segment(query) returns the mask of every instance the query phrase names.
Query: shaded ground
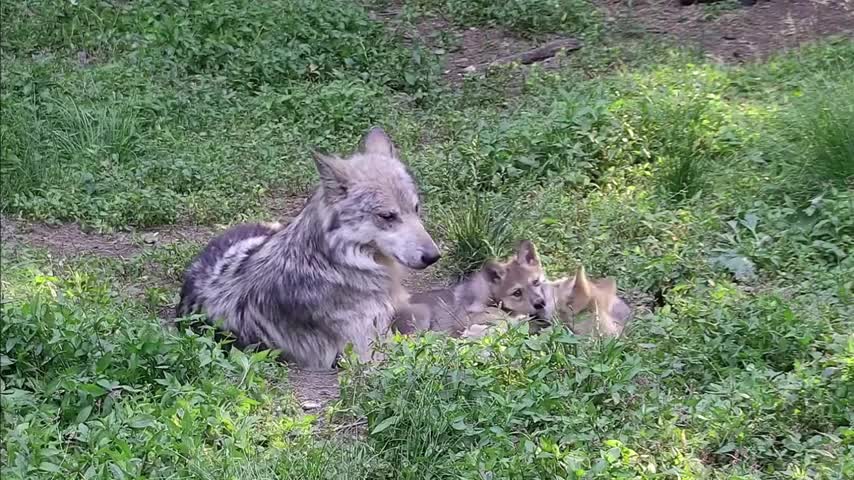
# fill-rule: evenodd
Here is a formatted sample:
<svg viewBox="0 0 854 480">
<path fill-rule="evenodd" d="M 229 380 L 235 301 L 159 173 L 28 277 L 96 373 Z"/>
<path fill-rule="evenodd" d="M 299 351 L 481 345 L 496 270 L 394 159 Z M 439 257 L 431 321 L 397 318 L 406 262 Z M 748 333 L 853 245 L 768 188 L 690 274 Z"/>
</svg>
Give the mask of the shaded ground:
<svg viewBox="0 0 854 480">
<path fill-rule="evenodd" d="M 0 240 L 4 249 L 34 248 L 43 249 L 57 257 L 70 258 L 86 255 L 125 259 L 139 255 L 147 248 L 182 243 L 204 244 L 215 234 L 225 229 L 228 225 L 208 226 L 180 224 L 142 230 L 134 232 L 119 232 L 111 234 L 100 234 L 84 230 L 78 224 L 70 223 L 54 225 L 17 219 L 10 216 L 1 216 L 0 221 Z M 305 201 L 305 197 L 281 192 L 272 192 L 264 201 L 264 208 L 269 214 L 269 219 L 288 223 L 301 209 Z"/>
<path fill-rule="evenodd" d="M 333 370 L 327 371 L 305 371 L 297 369 L 291 369 L 289 376 L 289 380 L 294 390 L 295 395 L 298 401 L 304 410 L 309 413 L 318 413 L 325 409 L 328 404 L 338 399 L 339 395 L 339 384 L 337 372 Z"/>
<path fill-rule="evenodd" d="M 754 6 L 741 7 L 733 3 L 703 4 L 681 6 L 677 0 L 598 0 L 598 4 L 608 15 L 610 21 L 617 27 L 640 28 L 646 32 L 665 36 L 682 44 L 691 44 L 701 49 L 708 56 L 719 62 L 736 63 L 762 59 L 777 51 L 794 48 L 818 39 L 834 35 L 854 38 L 854 3 L 850 0 L 758 0 Z"/>
<path fill-rule="evenodd" d="M 141 254 L 146 247 L 188 242 L 203 243 L 212 236 L 218 229 L 211 227 L 180 225 L 159 228 L 132 233 L 124 232 L 106 235 L 86 232 L 76 224 L 67 224 L 51 225 L 6 217 L 1 218 L 2 245 L 4 249 L 34 248 L 43 249 L 58 257 L 72 258 L 84 255 L 93 255 L 114 258 L 127 259 Z"/>
<path fill-rule="evenodd" d="M 434 52 L 444 57 L 443 76 L 446 81 L 453 83 L 460 81 L 467 75 L 483 71 L 489 63 L 508 56 L 535 48 L 543 43 L 565 37 L 558 35 L 550 35 L 536 40 L 523 38 L 499 27 L 487 26 L 462 28 L 453 24 L 449 19 L 437 14 L 426 14 L 417 18 L 413 25 L 403 19 L 402 6 L 399 2 L 392 2 L 388 6 L 373 13 L 374 18 L 387 24 L 391 30 L 401 35 L 406 39 L 415 40 L 430 47 Z M 560 66 L 560 55 L 540 62 L 545 67 Z"/>
<path fill-rule="evenodd" d="M 754 6 L 741 6 L 736 3 L 699 4 L 684 6 L 677 0 L 593 0 L 603 13 L 609 29 L 619 34 L 648 33 L 665 36 L 676 43 L 694 45 L 717 62 L 738 63 L 762 59 L 777 51 L 794 48 L 818 39 L 834 35 L 854 38 L 854 0 L 758 0 Z M 466 76 L 480 72 L 492 61 L 530 50 L 550 41 L 567 37 L 552 34 L 536 40 L 522 37 L 499 27 L 491 26 L 461 28 L 439 14 L 426 14 L 415 19 L 414 25 L 403 19 L 401 2 L 393 2 L 374 13 L 374 17 L 405 37 L 423 43 L 444 58 L 443 75 L 447 82 L 456 83 Z M 559 55 L 536 63 L 545 69 L 560 67 L 563 56 Z"/>
</svg>

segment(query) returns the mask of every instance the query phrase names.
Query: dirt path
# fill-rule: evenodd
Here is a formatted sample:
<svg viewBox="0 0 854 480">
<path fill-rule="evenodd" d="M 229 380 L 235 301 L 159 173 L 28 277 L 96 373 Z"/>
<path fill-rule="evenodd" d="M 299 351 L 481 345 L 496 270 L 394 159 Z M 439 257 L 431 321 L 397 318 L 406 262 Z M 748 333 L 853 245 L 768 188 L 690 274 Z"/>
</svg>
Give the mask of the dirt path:
<svg viewBox="0 0 854 480">
<path fill-rule="evenodd" d="M 830 36 L 854 38 L 854 0 L 757 0 L 754 6 L 742 6 L 734 2 L 721 2 L 714 4 L 681 5 L 680 0 L 592 0 L 603 14 L 606 30 L 615 33 L 617 38 L 640 34 L 661 35 L 676 45 L 693 46 L 718 63 L 742 63 L 764 59 L 774 52 L 798 47 L 812 41 Z M 389 30 L 413 42 L 424 45 L 443 59 L 443 81 L 456 85 L 469 76 L 482 74 L 491 62 L 534 49 L 554 40 L 569 40 L 566 36 L 557 34 L 543 35 L 536 39 L 525 38 L 498 26 L 460 27 L 441 14 L 427 12 L 412 19 L 406 19 L 402 1 L 393 1 L 371 13 L 373 18 L 386 24 Z M 562 54 L 534 63 L 545 69 L 560 68 L 566 61 Z M 528 69 L 520 69 L 517 74 L 521 79 Z"/>
<path fill-rule="evenodd" d="M 173 226 L 147 230 L 134 233 L 122 232 L 106 235 L 86 232 L 76 224 L 67 224 L 51 225 L 6 217 L 1 217 L 0 222 L 0 240 L 4 249 L 9 249 L 14 252 L 22 248 L 34 248 L 43 249 L 60 258 L 71 258 L 88 255 L 112 258 L 128 259 L 141 254 L 145 249 L 153 246 L 187 242 L 202 243 L 219 230 L 213 227 L 187 226 Z"/>
</svg>

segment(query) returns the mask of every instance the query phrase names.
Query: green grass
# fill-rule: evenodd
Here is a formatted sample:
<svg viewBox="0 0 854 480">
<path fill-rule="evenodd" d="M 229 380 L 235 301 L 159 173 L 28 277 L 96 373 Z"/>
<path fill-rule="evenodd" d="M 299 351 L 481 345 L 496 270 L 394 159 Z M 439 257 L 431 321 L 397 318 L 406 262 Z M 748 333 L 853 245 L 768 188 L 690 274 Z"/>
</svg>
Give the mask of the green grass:
<svg viewBox="0 0 854 480">
<path fill-rule="evenodd" d="M 449 88 L 437 81 L 438 59 L 387 31 L 355 2 L 190 2 L 184 7 L 156 0 L 137 2 L 2 2 L 0 118 L 0 207 L 2 214 L 46 221 L 75 221 L 104 231 L 189 223 L 214 225 L 270 216 L 270 196 L 302 194 L 313 181 L 310 148 L 346 152 L 370 124 L 386 125 L 421 183 L 431 232 L 446 245 L 447 273 L 463 273 L 527 237 L 535 242 L 550 276 L 567 275 L 582 263 L 591 276 L 613 276 L 639 313 L 626 338 L 603 342 L 575 338 L 559 328 L 534 337 L 516 329 L 471 343 L 430 335 L 393 342 L 381 369 L 350 365 L 344 377 L 340 422 L 366 419 L 368 432 L 359 439 L 317 430 L 318 419 L 299 410 L 287 383 L 287 370 L 263 354 L 240 353 L 186 327 L 164 330 L 156 314 L 174 301 L 183 269 L 202 245 L 194 240 L 150 248 L 134 259 L 49 255 L 35 245 L 3 250 L 0 474 L 5 478 L 226 478 L 230 479 L 555 478 L 850 478 L 854 472 L 854 433 L 852 429 L 854 281 L 854 200 L 851 189 L 854 44 L 849 40 L 826 41 L 746 66 L 724 67 L 666 45 L 595 35 L 597 16 L 585 2 L 408 2 L 422 13 L 451 15 L 460 26 L 496 24 L 534 37 L 556 31 L 588 34 L 586 48 L 567 58 L 562 69 L 532 72 L 521 83 L 507 70 Z M 81 66 L 77 53 L 85 50 L 94 60 Z"/>
<path fill-rule="evenodd" d="M 802 183 L 806 179 L 806 187 L 814 193 L 829 185 L 843 188 L 851 186 L 854 180 L 854 120 L 854 83 L 849 79 L 838 81 L 821 82 L 811 85 L 795 100 L 795 107 L 784 119 L 782 129 L 788 137 L 794 139 L 793 151 L 787 152 L 793 183 Z"/>
<path fill-rule="evenodd" d="M 446 230 L 443 234 L 449 244 L 446 249 L 448 264 L 452 266 L 452 276 L 463 276 L 478 270 L 488 260 L 507 257 L 514 246 L 516 234 L 513 229 L 519 214 L 515 212 L 512 205 L 495 206 L 491 204 L 487 197 L 477 196 L 466 202 L 467 208 L 456 208 L 447 212 Z"/>
<path fill-rule="evenodd" d="M 303 156 L 312 148 L 348 147 L 363 129 L 383 118 L 398 100 L 422 98 L 431 87 L 436 61 L 417 46 L 403 48 L 359 6 L 351 2 L 223 2 L 191 2 L 188 8 L 177 8 L 172 2 L 150 1 L 121 5 L 102 2 L 17 2 L 3 5 L 3 110 L 2 211 L 19 210 L 42 220 L 80 220 L 102 229 L 166 224 L 181 220 L 205 223 L 222 218 L 237 218 L 249 208 L 258 207 L 265 192 L 275 188 L 304 186 L 310 167 Z M 96 59 L 88 65 L 78 64 L 78 52 L 89 52 Z"/>
</svg>

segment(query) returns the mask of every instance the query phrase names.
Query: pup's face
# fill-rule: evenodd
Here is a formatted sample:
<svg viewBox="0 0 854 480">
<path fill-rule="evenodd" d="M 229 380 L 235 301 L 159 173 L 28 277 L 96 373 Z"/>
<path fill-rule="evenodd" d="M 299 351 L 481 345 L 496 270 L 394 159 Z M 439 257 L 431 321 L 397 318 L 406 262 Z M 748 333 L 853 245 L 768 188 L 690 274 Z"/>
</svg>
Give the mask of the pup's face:
<svg viewBox="0 0 854 480">
<path fill-rule="evenodd" d="M 503 310 L 515 315 L 540 315 L 545 306 L 545 300 L 543 288 L 544 275 L 536 249 L 530 241 L 525 240 L 521 242 L 513 259 L 503 264 L 491 263 L 486 265 L 488 276 L 492 286 L 491 291 L 493 298 Z"/>
<path fill-rule="evenodd" d="M 316 162 L 321 178 L 325 197 L 333 212 L 329 220 L 327 228 L 331 240 L 357 244 L 414 269 L 423 269 L 436 262 L 441 257 L 438 247 L 425 229 L 420 217 L 420 202 L 417 187 L 412 177 L 398 157 L 390 138 L 380 128 L 374 128 L 364 135 L 358 152 L 346 159 L 316 154 Z"/>
</svg>

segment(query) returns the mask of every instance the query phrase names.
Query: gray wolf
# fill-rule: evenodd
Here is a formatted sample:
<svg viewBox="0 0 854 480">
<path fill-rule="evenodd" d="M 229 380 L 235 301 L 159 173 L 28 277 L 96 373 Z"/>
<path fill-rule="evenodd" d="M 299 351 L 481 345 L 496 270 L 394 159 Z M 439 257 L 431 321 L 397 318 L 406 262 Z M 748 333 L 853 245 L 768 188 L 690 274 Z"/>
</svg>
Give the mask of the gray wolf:
<svg viewBox="0 0 854 480">
<path fill-rule="evenodd" d="M 400 308 L 395 320 L 394 328 L 400 333 L 408 334 L 421 330 L 445 331 L 453 336 L 460 336 L 469 327 L 476 324 L 488 323 L 497 318 L 489 309 L 496 308 L 513 316 L 535 316 L 541 313 L 546 305 L 543 289 L 544 273 L 534 244 L 527 239 L 519 243 L 514 258 L 505 262 L 487 261 L 481 269 L 458 283 L 449 287 L 411 295 L 408 304 Z"/>
<path fill-rule="evenodd" d="M 297 217 L 286 227 L 264 224 L 246 224 L 235 226 L 210 242 L 187 269 L 177 312 L 180 317 L 201 312 L 212 322 L 222 322 L 224 329 L 234 334 L 238 347 L 258 345 L 279 350 L 283 359 L 304 368 L 331 369 L 348 342 L 363 361 L 371 357 L 371 342 L 388 330 L 397 306 L 406 300 L 407 294 L 401 285 L 404 268 L 423 269 L 440 259 L 440 252 L 420 220 L 419 192 L 411 174 L 400 159 L 391 140 L 381 128 L 375 127 L 365 134 L 357 151 L 346 158 L 314 152 L 314 159 L 321 182 Z"/>
<path fill-rule="evenodd" d="M 617 296 L 616 282 L 609 278 L 593 281 L 587 278 L 584 267 L 580 266 L 574 277 L 545 282 L 544 290 L 547 304 L 545 310 L 546 318 L 556 318 L 565 323 L 576 335 L 620 336 L 631 317 L 631 310 L 627 304 Z"/>
</svg>

